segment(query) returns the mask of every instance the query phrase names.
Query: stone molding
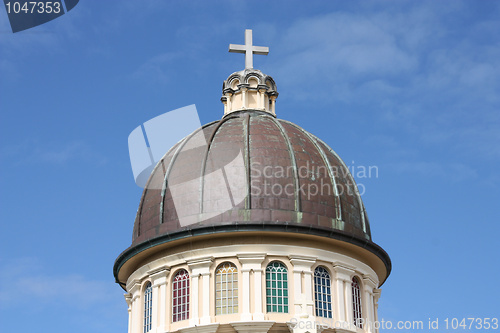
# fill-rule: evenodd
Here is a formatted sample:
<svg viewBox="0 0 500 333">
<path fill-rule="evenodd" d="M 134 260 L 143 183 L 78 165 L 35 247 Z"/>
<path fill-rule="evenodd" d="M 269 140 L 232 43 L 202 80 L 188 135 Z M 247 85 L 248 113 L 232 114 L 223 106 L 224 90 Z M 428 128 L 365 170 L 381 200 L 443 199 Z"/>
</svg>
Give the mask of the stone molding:
<svg viewBox="0 0 500 333">
<path fill-rule="evenodd" d="M 230 325 L 239 333 L 255 333 L 268 332 L 270 328 L 274 325 L 275 321 L 243 321 L 241 322 L 231 322 Z"/>
</svg>

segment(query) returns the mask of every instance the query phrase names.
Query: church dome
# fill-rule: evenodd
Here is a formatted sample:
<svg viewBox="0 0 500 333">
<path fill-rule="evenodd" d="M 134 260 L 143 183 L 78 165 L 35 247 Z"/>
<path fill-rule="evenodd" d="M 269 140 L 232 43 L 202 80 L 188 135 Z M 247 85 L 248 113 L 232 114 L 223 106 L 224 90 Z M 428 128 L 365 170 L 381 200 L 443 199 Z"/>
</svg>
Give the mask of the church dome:
<svg viewBox="0 0 500 333">
<path fill-rule="evenodd" d="M 371 241 L 369 221 L 355 182 L 346 165 L 332 149 L 320 139 L 293 123 L 279 119 L 267 112 L 255 110 L 243 110 L 228 114 L 219 121 L 211 122 L 180 141 L 160 160 L 153 171 L 143 192 L 134 225 L 132 247 L 138 250 L 171 241 L 201 235 L 216 233 L 246 231 L 276 231 L 317 235 L 348 242 L 365 248 L 380 258 L 390 271 L 390 261 L 386 253 Z"/>
<path fill-rule="evenodd" d="M 202 126 L 175 144 L 156 164 L 144 188 L 134 223 L 132 244 L 116 258 L 113 270 L 116 282 L 126 291 L 125 297 L 128 307 L 130 332 L 169 332 L 186 333 L 198 331 L 209 333 L 232 332 L 267 332 L 318 333 L 327 328 L 349 332 L 369 332 L 372 323 L 378 318 L 377 311 L 380 288 L 391 272 L 391 261 L 386 252 L 372 241 L 369 221 L 357 186 L 347 166 L 327 144 L 298 125 L 276 117 L 277 86 L 271 76 L 253 68 L 253 54 L 268 54 L 268 47 L 253 46 L 251 30 L 246 29 L 244 45 L 230 44 L 229 52 L 245 53 L 245 69 L 232 74 L 223 82 L 221 102 L 224 106 L 224 115 L 221 119 Z"/>
</svg>

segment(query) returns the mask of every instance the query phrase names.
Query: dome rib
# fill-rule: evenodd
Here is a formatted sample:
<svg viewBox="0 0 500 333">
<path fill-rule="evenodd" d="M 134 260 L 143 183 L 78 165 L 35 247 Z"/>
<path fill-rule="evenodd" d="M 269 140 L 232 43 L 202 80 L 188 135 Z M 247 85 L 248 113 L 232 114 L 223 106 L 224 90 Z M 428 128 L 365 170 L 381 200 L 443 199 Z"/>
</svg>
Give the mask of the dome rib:
<svg viewBox="0 0 500 333">
<path fill-rule="evenodd" d="M 204 129 L 216 123 L 218 121 L 214 121 L 207 124 L 194 131 L 183 140 L 182 140 L 177 148 L 174 153 L 166 171 L 165 170 L 165 174 L 162 186 L 160 206 L 159 223 L 162 224 L 164 216 L 164 202 L 166 191 L 168 187 L 168 178 L 178 156 L 180 152 L 192 137 Z M 161 162 L 163 165 L 163 158 Z M 169 155 L 167 153 L 165 156 Z"/>
<path fill-rule="evenodd" d="M 272 117 L 265 115 L 265 117 L 269 119 L 277 126 L 286 142 L 288 149 L 292 165 L 294 176 L 295 198 L 295 211 L 300 212 L 302 209 L 302 205 L 300 191 L 299 177 L 297 168 L 297 164 L 296 160 L 295 153 L 291 144 L 288 134 L 284 128 L 279 121 Z"/>
<path fill-rule="evenodd" d="M 334 176 L 332 173 L 332 168 L 331 164 L 326 155 L 323 149 L 319 146 L 317 142 L 310 133 L 304 130 L 295 124 L 290 122 L 286 121 L 285 122 L 293 126 L 307 136 L 314 145 L 320 154 L 322 159 L 326 166 L 329 174 L 335 195 L 334 196 L 334 204 L 336 208 L 336 218 L 341 220 L 341 211 L 342 213 L 340 199 L 338 192 L 338 190 Z"/>
<path fill-rule="evenodd" d="M 200 202 L 199 213 L 202 214 L 203 212 L 204 182 L 205 178 L 206 165 L 211 146 L 214 139 L 217 133 L 222 126 L 225 122 L 231 119 L 237 118 L 239 117 L 232 115 L 224 117 L 218 122 L 207 143 L 207 147 L 204 156 L 202 160 L 202 164 L 200 178 L 200 194 L 199 198 Z M 225 175 L 224 177 L 227 187 L 227 178 Z M 224 173 L 224 169 L 221 169 L 223 173 Z M 230 196 L 231 200 L 232 201 L 232 196 Z M 234 206 L 234 202 L 232 202 L 233 206 Z"/>
<path fill-rule="evenodd" d="M 245 117 L 245 121 L 243 129 L 244 131 L 244 146 L 245 162 L 245 166 L 247 181 L 247 194 L 245 200 L 245 209 L 251 209 L 251 181 L 250 158 L 250 147 L 249 149 L 250 141 L 249 137 L 250 129 L 250 115 L 248 112 Z"/>
<path fill-rule="evenodd" d="M 346 170 L 347 170 L 346 174 L 352 182 L 354 186 L 353 187 L 355 191 L 357 199 L 360 209 L 361 220 L 364 233 L 370 238 L 372 237 L 367 232 L 367 230 L 365 216 L 365 211 L 363 203 L 360 195 L 359 192 L 357 184 L 354 179 L 345 163 L 334 150 L 330 147 L 322 140 L 315 136 L 314 137 L 315 139 L 320 142 L 327 148 L 329 152 L 335 156 Z"/>
<path fill-rule="evenodd" d="M 150 240 L 159 235 L 211 225 L 241 223 L 305 224 L 313 228 L 335 229 L 365 240 L 371 240 L 369 221 L 357 186 L 346 165 L 334 151 L 320 139 L 293 123 L 272 117 L 258 110 L 246 110 L 226 116 L 195 131 L 172 147 L 156 166 L 149 181 L 149 187 L 144 190 L 134 226 L 133 244 Z M 217 171 L 229 162 L 233 156 L 231 152 L 242 157 L 238 173 L 233 167 L 227 174 L 227 179 L 209 177 L 213 169 Z M 234 190 L 239 191 L 237 205 L 233 202 L 236 198 L 223 197 L 225 192 L 230 194 Z M 317 189 L 322 189 L 322 184 L 328 188 L 328 193 L 318 193 Z M 255 175 L 252 164 L 254 160 L 259 163 Z M 203 145 L 198 144 L 196 138 L 203 134 Z M 275 184 L 282 194 L 273 194 Z M 302 175 L 302 167 L 308 167 L 307 175 Z M 269 171 L 268 166 L 279 167 Z M 225 203 L 220 200 L 235 199 Z M 181 212 L 175 207 L 180 204 Z M 181 225 L 181 219 L 188 222 Z M 215 164 L 210 163 L 213 156 Z"/>
</svg>

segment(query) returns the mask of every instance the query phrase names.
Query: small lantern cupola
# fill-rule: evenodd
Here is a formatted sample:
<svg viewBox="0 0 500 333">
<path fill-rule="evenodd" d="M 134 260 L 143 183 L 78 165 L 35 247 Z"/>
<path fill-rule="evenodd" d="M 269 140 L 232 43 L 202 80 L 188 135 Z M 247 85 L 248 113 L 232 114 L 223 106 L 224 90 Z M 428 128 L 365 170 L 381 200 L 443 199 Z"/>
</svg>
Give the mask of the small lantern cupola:
<svg viewBox="0 0 500 333">
<path fill-rule="evenodd" d="M 249 110 L 255 110 L 264 111 L 275 116 L 275 104 L 278 93 L 276 90 L 276 85 L 272 77 L 263 73 L 259 70 L 253 68 L 253 54 L 267 55 L 269 51 L 268 47 L 252 46 L 252 30 L 248 29 L 245 32 L 245 45 L 240 45 L 230 44 L 229 48 L 229 52 L 240 53 L 245 53 L 245 69 L 241 71 L 233 73 L 224 81 L 222 90 L 223 96 L 220 98 L 224 105 L 224 116 L 236 111 Z"/>
</svg>

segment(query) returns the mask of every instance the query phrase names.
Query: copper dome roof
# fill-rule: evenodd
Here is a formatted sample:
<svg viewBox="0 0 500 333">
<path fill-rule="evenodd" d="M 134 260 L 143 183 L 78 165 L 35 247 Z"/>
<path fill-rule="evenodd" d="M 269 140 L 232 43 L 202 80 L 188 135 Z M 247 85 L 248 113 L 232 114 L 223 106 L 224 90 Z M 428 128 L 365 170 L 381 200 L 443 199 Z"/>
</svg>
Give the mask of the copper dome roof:
<svg viewBox="0 0 500 333">
<path fill-rule="evenodd" d="M 384 268 L 382 283 L 391 271 L 391 262 L 387 253 L 371 240 L 370 227 L 364 206 L 353 178 L 345 164 L 331 148 L 321 140 L 293 123 L 276 118 L 268 112 L 253 110 L 231 112 L 220 120 L 207 124 L 180 141 L 157 163 L 143 192 L 134 225 L 132 245 L 118 256 L 114 266 L 114 272 L 117 282 L 123 285 L 118 276 L 122 267 L 133 257 L 147 255 L 165 245 L 188 241 L 194 237 L 243 235 L 242 232 L 254 233 L 301 235 L 341 242 L 355 251 L 351 246 L 366 250 L 377 257 Z"/>
<path fill-rule="evenodd" d="M 364 206 L 352 176 L 343 162 L 333 150 L 321 140 L 293 123 L 275 118 L 264 112 L 254 111 L 234 112 L 218 121 L 207 124 L 198 131 L 183 139 L 166 154 L 155 168 L 142 195 L 133 230 L 133 246 L 161 236 L 173 234 L 183 231 L 212 226 L 270 224 L 286 225 L 290 227 L 294 225 L 337 232 L 364 242 L 371 241 L 370 229 Z M 204 136 L 207 145 L 193 145 L 195 134 Z M 241 163 L 233 163 L 239 159 Z"/>
</svg>

